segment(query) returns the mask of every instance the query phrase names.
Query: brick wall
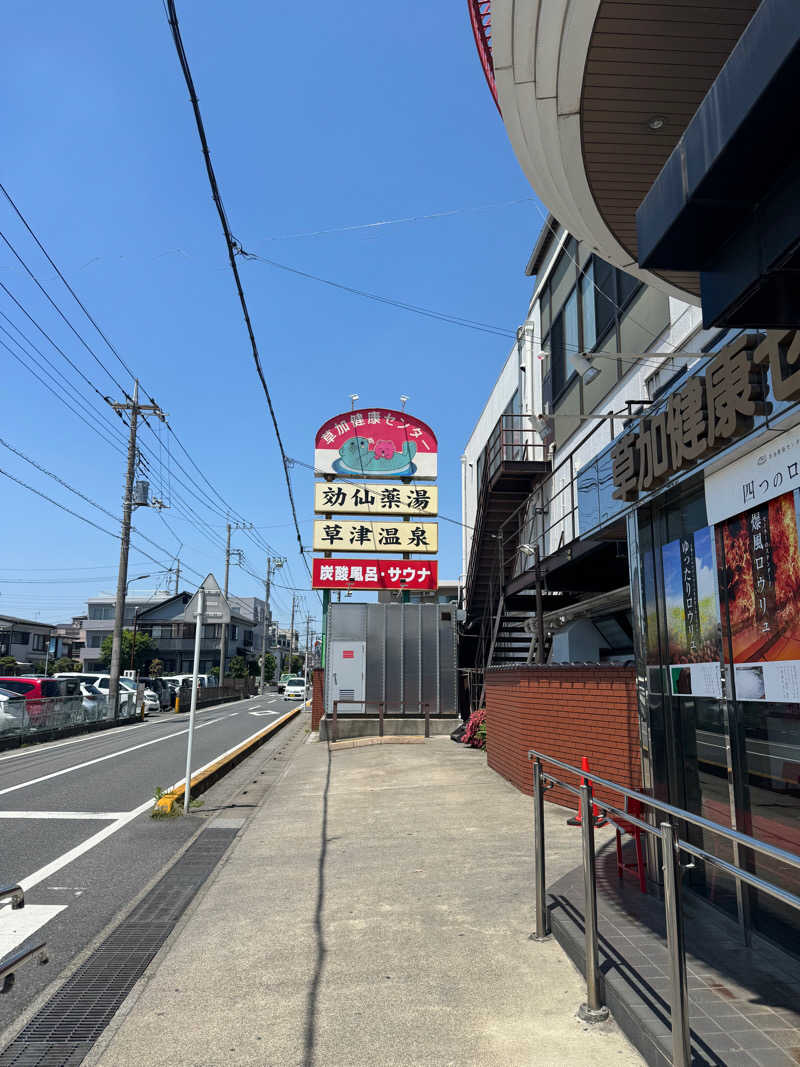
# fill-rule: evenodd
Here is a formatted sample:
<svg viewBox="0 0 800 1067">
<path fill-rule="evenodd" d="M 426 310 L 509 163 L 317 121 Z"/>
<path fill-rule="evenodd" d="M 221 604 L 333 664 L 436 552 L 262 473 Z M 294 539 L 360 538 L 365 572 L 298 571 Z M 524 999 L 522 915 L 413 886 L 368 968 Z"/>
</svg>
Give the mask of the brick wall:
<svg viewBox="0 0 800 1067">
<path fill-rule="evenodd" d="M 582 755 L 588 757 L 591 770 L 623 785 L 641 789 L 641 767 L 635 675 L 633 667 L 609 666 L 546 665 L 504 670 L 491 670 L 486 674 L 487 753 L 489 766 L 526 794 L 532 793 L 532 768 L 527 756 L 528 749 L 536 749 L 579 767 Z M 570 808 L 577 808 L 577 797 L 560 787 L 546 791 L 546 799 Z M 551 767 L 555 774 L 577 786 L 578 779 Z"/>
<path fill-rule="evenodd" d="M 318 730 L 319 724 L 324 714 L 324 669 L 315 667 L 312 671 L 312 722 L 311 727 L 312 731 Z"/>
</svg>

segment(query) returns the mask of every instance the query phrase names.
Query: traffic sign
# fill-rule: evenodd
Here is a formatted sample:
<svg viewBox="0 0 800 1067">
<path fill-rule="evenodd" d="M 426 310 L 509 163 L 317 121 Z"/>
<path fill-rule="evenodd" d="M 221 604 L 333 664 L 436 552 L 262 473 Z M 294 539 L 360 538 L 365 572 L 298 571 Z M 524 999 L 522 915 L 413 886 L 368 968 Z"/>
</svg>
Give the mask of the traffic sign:
<svg viewBox="0 0 800 1067">
<path fill-rule="evenodd" d="M 205 606 L 202 620 L 207 623 L 220 623 L 229 624 L 231 620 L 231 612 L 230 607 L 213 574 L 209 574 L 200 587 L 205 591 Z M 192 598 L 186 608 L 185 617 L 191 619 L 196 619 L 198 614 L 198 608 L 199 590 Z"/>
</svg>

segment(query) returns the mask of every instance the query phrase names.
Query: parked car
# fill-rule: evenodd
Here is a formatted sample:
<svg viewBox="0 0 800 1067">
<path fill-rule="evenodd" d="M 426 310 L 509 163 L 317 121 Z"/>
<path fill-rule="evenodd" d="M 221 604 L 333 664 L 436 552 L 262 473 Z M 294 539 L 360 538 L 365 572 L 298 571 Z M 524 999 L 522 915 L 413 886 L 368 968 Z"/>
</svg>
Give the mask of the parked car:
<svg viewBox="0 0 800 1067">
<path fill-rule="evenodd" d="M 87 682 L 79 682 L 80 691 L 83 698 L 82 704 L 85 721 L 95 722 L 105 718 L 108 702 L 107 696 L 94 684 Z"/>
<path fill-rule="evenodd" d="M 0 736 L 18 733 L 26 729 L 29 725 L 25 698 L 17 692 L 0 687 Z"/>
<path fill-rule="evenodd" d="M 73 722 L 82 721 L 83 714 L 79 681 L 75 678 L 50 678 L 37 676 L 11 677 L 0 677 L 0 687 L 18 694 L 25 699 L 28 718 L 31 729 L 47 729 L 52 727 L 69 725 Z"/>
<path fill-rule="evenodd" d="M 190 673 L 166 676 L 162 679 L 179 687 L 183 684 L 192 684 L 193 675 Z M 203 674 L 198 674 L 198 687 L 215 687 L 217 684 L 216 679 L 213 675 Z"/>
<path fill-rule="evenodd" d="M 167 681 L 162 678 L 143 678 L 139 677 L 139 684 L 144 684 L 146 693 L 145 703 L 148 710 L 169 710 L 172 706 L 173 702 L 171 688 Z M 152 707 L 152 701 L 148 701 L 147 693 L 155 694 L 158 698 L 158 707 Z"/>
<path fill-rule="evenodd" d="M 285 674 L 281 674 L 278 684 L 278 694 L 284 693 L 285 688 L 288 681 L 293 677 L 289 672 Z"/>
<path fill-rule="evenodd" d="M 283 695 L 284 699 L 295 700 L 306 700 L 306 687 L 304 678 L 295 676 L 289 678 L 286 683 Z"/>
</svg>

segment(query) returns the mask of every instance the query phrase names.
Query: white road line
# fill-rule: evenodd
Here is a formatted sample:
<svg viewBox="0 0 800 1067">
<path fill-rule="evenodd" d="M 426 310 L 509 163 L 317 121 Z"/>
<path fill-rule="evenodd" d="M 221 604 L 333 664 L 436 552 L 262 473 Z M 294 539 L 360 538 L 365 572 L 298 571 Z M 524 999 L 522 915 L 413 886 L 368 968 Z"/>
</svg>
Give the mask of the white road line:
<svg viewBox="0 0 800 1067">
<path fill-rule="evenodd" d="M 26 905 L 23 909 L 13 910 L 9 908 L 0 911 L 0 959 L 6 957 L 20 944 L 67 907 L 65 904 L 49 905 Z"/>
<path fill-rule="evenodd" d="M 113 728 L 109 730 L 98 731 L 65 741 L 38 745 L 8 754 L 0 757 L 0 762 L 27 756 L 43 754 L 68 746 L 92 740 L 103 740 L 134 729 L 139 729 L 151 723 L 136 723 L 128 726 Z"/>
<path fill-rule="evenodd" d="M 125 812 L 86 812 L 64 811 L 8 811 L 0 810 L 0 819 L 58 820 L 88 820 L 111 821 L 117 820 L 125 815 Z"/>
<path fill-rule="evenodd" d="M 164 715 L 158 718 L 100 731 L 96 731 L 67 740 L 40 744 L 0 756 L 0 763 L 10 760 L 24 757 L 42 755 L 72 745 L 96 741 L 110 740 L 122 733 L 146 727 L 172 723 L 177 726 L 186 719 Z M 215 708 L 199 709 L 196 713 L 199 716 L 212 712 Z M 232 716 L 239 713 L 233 711 Z M 216 708 L 225 706 L 221 705 Z"/>
<path fill-rule="evenodd" d="M 132 821 L 144 812 L 153 808 L 154 802 L 152 797 L 139 806 L 126 813 L 100 831 L 30 875 L 20 880 L 19 884 L 25 892 L 60 870 L 92 849 Z M 260 734 L 265 727 L 264 727 L 242 740 L 201 767 L 193 770 L 192 775 L 197 774 L 214 765 L 217 761 L 234 752 L 240 747 Z M 185 782 L 185 776 L 170 786 L 165 792 L 173 790 Z"/>
<path fill-rule="evenodd" d="M 36 784 L 100 763 L 163 741 L 175 738 L 188 733 L 188 728 L 180 731 L 161 737 L 115 752 L 74 765 L 0 790 L 0 796 Z M 195 731 L 210 725 L 221 720 L 215 719 L 195 726 Z"/>
</svg>

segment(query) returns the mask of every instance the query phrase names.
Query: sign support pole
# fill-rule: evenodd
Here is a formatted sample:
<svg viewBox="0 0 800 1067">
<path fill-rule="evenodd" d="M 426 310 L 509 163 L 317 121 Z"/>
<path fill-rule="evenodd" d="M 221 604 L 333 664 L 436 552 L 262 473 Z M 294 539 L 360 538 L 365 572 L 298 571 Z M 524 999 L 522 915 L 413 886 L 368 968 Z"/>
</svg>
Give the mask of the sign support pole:
<svg viewBox="0 0 800 1067">
<path fill-rule="evenodd" d="M 321 652 L 321 658 L 320 663 L 323 668 L 326 666 L 327 639 L 327 622 L 328 610 L 330 602 L 330 590 L 326 588 L 322 590 L 322 629 Z"/>
<path fill-rule="evenodd" d="M 184 815 L 188 814 L 190 805 L 191 767 L 192 747 L 197 699 L 199 664 L 202 630 L 205 611 L 205 591 L 202 585 L 198 591 L 197 611 L 195 619 L 195 625 L 196 629 L 195 638 L 191 700 L 187 742 L 186 775 L 184 801 Z"/>
</svg>

